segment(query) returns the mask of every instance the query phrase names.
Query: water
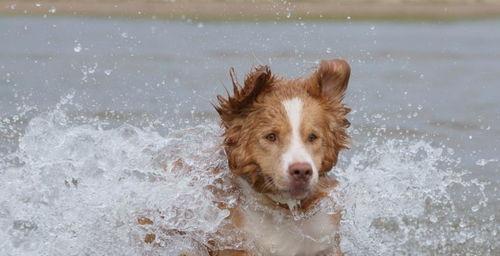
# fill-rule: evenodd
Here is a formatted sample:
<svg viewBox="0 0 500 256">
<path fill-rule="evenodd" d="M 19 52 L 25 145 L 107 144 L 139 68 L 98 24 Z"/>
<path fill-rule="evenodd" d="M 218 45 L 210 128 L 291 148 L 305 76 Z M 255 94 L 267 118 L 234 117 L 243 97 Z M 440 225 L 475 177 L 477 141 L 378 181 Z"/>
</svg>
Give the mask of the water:
<svg viewBox="0 0 500 256">
<path fill-rule="evenodd" d="M 342 248 L 350 255 L 452 255 L 499 255 L 500 183 L 498 147 L 500 141 L 499 62 L 500 20 L 443 23 L 408 23 L 339 21 L 335 22 L 245 23 L 203 23 L 139 20 L 78 18 L 0 17 L 0 255 L 173 255 L 190 248 L 203 256 L 202 243 L 216 238 L 221 246 L 247 246 L 236 241 L 224 241 L 215 232 L 229 212 L 214 207 L 214 199 L 231 205 L 235 199 L 230 195 L 215 199 L 209 192 L 214 183 L 224 189 L 230 186 L 227 173 L 212 174 L 206 171 L 215 167 L 227 169 L 220 145 L 220 130 L 210 102 L 229 85 L 227 70 L 233 65 L 241 76 L 254 64 L 270 64 L 276 73 L 292 76 L 308 74 L 320 58 L 344 57 L 351 62 L 353 73 L 346 101 L 352 108 L 350 133 L 353 138 L 352 148 L 342 154 L 340 164 L 331 172 L 341 180 L 342 203 L 345 209 L 342 227 Z M 140 242 L 145 235 L 153 232 L 157 235 L 154 246 Z M 136 221 L 143 216 L 153 219 L 154 225 L 140 226 Z M 185 229 L 186 235 L 169 235 L 163 230 Z"/>
</svg>

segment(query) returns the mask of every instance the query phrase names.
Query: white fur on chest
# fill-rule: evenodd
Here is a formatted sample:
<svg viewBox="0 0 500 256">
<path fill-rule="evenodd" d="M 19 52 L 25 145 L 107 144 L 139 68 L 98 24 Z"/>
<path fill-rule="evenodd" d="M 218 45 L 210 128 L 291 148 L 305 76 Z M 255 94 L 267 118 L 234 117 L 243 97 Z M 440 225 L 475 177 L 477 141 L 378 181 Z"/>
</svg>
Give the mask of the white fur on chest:
<svg viewBox="0 0 500 256">
<path fill-rule="evenodd" d="M 304 256 L 315 255 L 321 252 L 327 251 L 335 247 L 334 238 L 338 228 L 334 223 L 331 215 L 319 212 L 312 216 L 295 220 L 290 216 L 285 216 L 281 213 L 276 211 L 266 211 L 253 209 L 252 207 L 245 207 L 240 209 L 243 219 L 243 230 L 251 241 L 254 243 L 258 250 L 262 255 L 291 256 Z"/>
<path fill-rule="evenodd" d="M 337 228 L 333 223 L 332 216 L 319 212 L 312 216 L 306 219 L 296 220 L 290 217 L 283 217 L 278 214 L 266 213 L 246 208 L 242 210 L 244 222 L 243 229 L 249 237 L 255 244 L 263 255 L 292 256 L 313 255 L 325 251 L 334 247 L 334 238 Z"/>
</svg>

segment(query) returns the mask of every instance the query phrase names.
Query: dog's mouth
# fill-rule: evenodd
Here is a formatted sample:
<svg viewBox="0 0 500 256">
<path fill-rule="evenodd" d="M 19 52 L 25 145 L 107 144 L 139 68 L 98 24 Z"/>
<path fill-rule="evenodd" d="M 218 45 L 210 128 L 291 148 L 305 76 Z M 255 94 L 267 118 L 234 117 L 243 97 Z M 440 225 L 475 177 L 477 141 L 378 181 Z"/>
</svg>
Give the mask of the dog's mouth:
<svg viewBox="0 0 500 256">
<path fill-rule="evenodd" d="M 274 201 L 278 200 L 277 203 L 283 203 L 280 201 L 284 201 L 295 200 L 300 201 L 305 199 L 312 193 L 313 187 L 310 181 L 284 181 L 280 182 L 272 177 L 261 172 L 257 172 L 259 174 L 252 177 L 247 176 L 246 179 L 252 186 L 255 191 L 261 193 L 265 194 L 271 197 Z"/>
<path fill-rule="evenodd" d="M 311 193 L 312 187 L 310 183 L 311 182 L 295 181 L 285 182 L 289 184 L 281 186 L 275 182 L 273 178 L 269 176 L 266 176 L 266 186 L 265 193 L 270 193 L 279 195 L 284 198 L 296 200 L 301 200 L 307 197 Z"/>
<path fill-rule="evenodd" d="M 311 191 L 310 189 L 303 189 L 299 190 L 292 190 L 288 191 L 289 197 L 292 199 L 298 200 L 302 200 L 308 197 Z"/>
<path fill-rule="evenodd" d="M 311 195 L 312 191 L 312 187 L 308 184 L 291 184 L 286 187 L 287 188 L 282 189 L 278 189 L 274 191 L 271 193 L 266 193 L 269 195 L 273 195 L 271 198 L 279 203 L 284 203 L 281 201 L 286 201 L 294 200 L 299 201 L 303 200 L 307 198 Z M 279 198 L 279 201 L 274 199 Z"/>
<path fill-rule="evenodd" d="M 289 185 L 288 186 L 289 188 L 287 192 L 291 198 L 299 200 L 306 198 L 309 194 L 311 190 L 310 182 L 298 181 L 291 181 Z"/>
</svg>

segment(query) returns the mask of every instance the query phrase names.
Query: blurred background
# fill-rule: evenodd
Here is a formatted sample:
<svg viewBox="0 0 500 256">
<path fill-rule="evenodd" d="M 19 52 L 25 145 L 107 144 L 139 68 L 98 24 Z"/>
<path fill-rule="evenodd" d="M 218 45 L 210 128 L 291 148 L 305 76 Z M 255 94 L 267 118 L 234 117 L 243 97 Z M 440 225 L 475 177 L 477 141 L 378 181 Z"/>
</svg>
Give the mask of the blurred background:
<svg viewBox="0 0 500 256">
<path fill-rule="evenodd" d="M 235 67 L 240 79 L 255 65 L 269 64 L 274 72 L 292 78 L 311 73 L 321 59 L 344 58 L 352 65 L 352 72 L 346 103 L 352 108 L 350 133 L 353 138 L 353 148 L 343 154 L 337 175 L 348 183 L 367 185 L 354 189 L 360 193 L 385 184 L 384 178 L 375 184 L 360 180 L 379 177 L 381 169 L 392 179 L 406 170 L 412 175 L 388 191 L 378 189 L 365 197 L 375 197 L 373 208 L 363 210 L 371 213 L 388 206 L 384 202 L 390 201 L 397 214 L 384 213 L 365 219 L 367 231 L 353 224 L 358 215 L 347 215 L 353 229 L 347 232 L 372 234 L 366 237 L 347 235 L 345 246 L 352 255 L 381 255 L 399 248 L 419 249 L 420 254 L 499 255 L 500 169 L 499 155 L 500 135 L 500 1 L 494 0 L 369 0 L 335 1 L 317 0 L 303 1 L 145 0 L 116 1 L 108 0 L 10 1 L 0 0 L 0 178 L 0 189 L 7 193 L 0 201 L 0 223 L 6 231 L 0 235 L 5 241 L 0 250 L 5 255 L 52 253 L 32 236 L 46 237 L 54 229 L 14 222 L 21 220 L 42 221 L 59 213 L 55 210 L 40 210 L 44 215 L 25 213 L 40 207 L 34 202 L 23 208 L 23 192 L 11 190 L 9 186 L 24 184 L 34 190 L 44 183 L 50 190 L 65 184 L 51 179 L 50 171 L 36 169 L 60 161 L 78 161 L 73 148 L 88 147 L 89 152 L 110 153 L 97 146 L 73 141 L 75 130 L 97 127 L 87 131 L 89 136 L 99 136 L 99 130 L 120 132 L 126 124 L 141 132 L 157 134 L 167 141 L 173 132 L 196 126 L 211 129 L 218 123 L 211 103 L 231 85 L 228 76 L 229 67 Z M 405 222 L 408 206 L 396 204 L 403 197 L 409 200 L 416 194 L 405 195 L 406 191 L 419 191 L 421 197 L 413 199 L 424 209 L 417 224 Z M 56 145 L 41 143 L 58 139 L 75 143 L 63 158 L 49 153 Z M 80 167 L 64 168 L 63 175 L 84 181 L 87 177 Z M 433 208 L 427 204 L 428 193 L 447 191 L 437 199 L 441 206 Z M 82 212 L 75 197 L 69 197 L 75 204 L 74 215 Z M 432 178 L 439 178 L 442 183 L 427 187 Z M 431 215 L 426 207 L 443 210 L 439 214 Z M 376 151 L 373 147 L 381 149 L 378 156 L 369 155 L 368 149 Z M 32 151 L 42 155 L 35 161 L 29 156 Z M 374 174 L 353 175 L 374 168 Z M 89 197 L 87 203 L 98 203 L 98 197 Z M 386 250 L 377 247 L 381 236 Z M 444 207 L 451 201 L 456 203 L 452 209 Z M 104 205 L 113 210 L 112 199 Z M 83 242 L 87 238 L 75 237 L 75 241 Z M 442 230 L 433 230 L 434 226 L 444 226 Z M 191 131 L 180 136 L 194 136 Z M 94 155 L 88 161 L 99 161 Z M 58 237 L 48 244 L 56 245 Z M 384 162 L 385 157 L 397 162 Z M 126 192 L 139 192 L 130 187 Z"/>
</svg>

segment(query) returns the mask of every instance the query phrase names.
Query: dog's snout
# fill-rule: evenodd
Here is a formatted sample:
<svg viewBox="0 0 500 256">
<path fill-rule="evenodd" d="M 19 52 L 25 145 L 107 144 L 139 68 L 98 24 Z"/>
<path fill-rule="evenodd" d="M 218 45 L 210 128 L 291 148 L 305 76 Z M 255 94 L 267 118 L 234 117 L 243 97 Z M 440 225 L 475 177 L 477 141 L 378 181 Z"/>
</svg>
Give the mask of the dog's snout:
<svg viewBox="0 0 500 256">
<path fill-rule="evenodd" d="M 295 163 L 289 166 L 289 174 L 294 180 L 307 181 L 311 178 L 312 174 L 312 168 L 310 164 L 306 163 Z"/>
</svg>

